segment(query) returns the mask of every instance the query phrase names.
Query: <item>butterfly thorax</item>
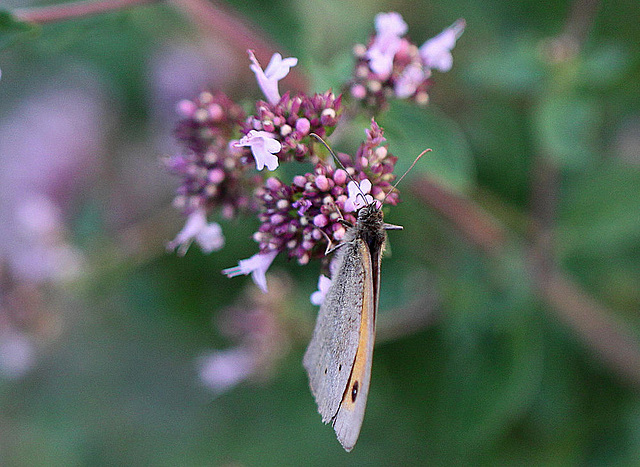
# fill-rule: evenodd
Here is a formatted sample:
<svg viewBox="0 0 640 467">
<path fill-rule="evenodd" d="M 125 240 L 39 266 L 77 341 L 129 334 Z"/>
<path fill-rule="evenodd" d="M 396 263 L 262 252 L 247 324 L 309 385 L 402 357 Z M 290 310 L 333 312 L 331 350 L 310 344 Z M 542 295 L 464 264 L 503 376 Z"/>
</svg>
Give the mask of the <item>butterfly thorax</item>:
<svg viewBox="0 0 640 467">
<path fill-rule="evenodd" d="M 372 251 L 376 251 L 384 245 L 386 237 L 386 233 L 384 227 L 383 215 L 382 210 L 377 208 L 376 202 L 361 208 L 358 212 L 358 216 L 355 228 L 355 236 L 363 239 Z"/>
</svg>

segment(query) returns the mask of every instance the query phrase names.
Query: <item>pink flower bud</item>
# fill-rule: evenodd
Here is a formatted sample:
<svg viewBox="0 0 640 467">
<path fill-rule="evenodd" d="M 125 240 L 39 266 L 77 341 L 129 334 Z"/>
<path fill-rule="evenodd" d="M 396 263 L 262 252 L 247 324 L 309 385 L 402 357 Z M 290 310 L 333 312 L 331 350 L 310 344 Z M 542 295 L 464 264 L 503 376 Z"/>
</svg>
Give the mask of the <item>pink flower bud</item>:
<svg viewBox="0 0 640 467">
<path fill-rule="evenodd" d="M 328 220 L 325 215 L 319 214 L 315 216 L 313 220 L 313 224 L 317 227 L 321 228 L 326 226 L 328 224 Z"/>
<path fill-rule="evenodd" d="M 329 108 L 322 110 L 321 117 L 321 121 L 323 125 L 328 126 L 332 126 L 336 124 L 336 113 L 333 109 Z"/>
<path fill-rule="evenodd" d="M 333 178 L 337 185 L 343 185 L 345 184 L 348 177 L 347 173 L 345 170 L 341 169 L 337 169 L 334 174 Z"/>
<path fill-rule="evenodd" d="M 268 120 L 262 122 L 263 130 L 268 132 L 272 133 L 275 131 L 275 127 L 272 121 L 268 121 Z"/>
<path fill-rule="evenodd" d="M 276 214 L 272 215 L 270 220 L 272 224 L 277 225 L 282 223 L 285 219 L 285 218 L 283 215 L 279 214 Z"/>
<path fill-rule="evenodd" d="M 219 168 L 217 168 L 210 170 L 208 176 L 208 180 L 212 183 L 216 184 L 220 183 L 224 180 L 225 176 L 225 174 L 223 170 Z"/>
<path fill-rule="evenodd" d="M 208 107 L 208 110 L 210 118 L 214 121 L 221 121 L 224 116 L 224 111 L 220 105 L 216 103 L 214 103 Z"/>
<path fill-rule="evenodd" d="M 306 184 L 307 178 L 301 175 L 298 175 L 293 178 L 293 184 L 299 187 L 304 188 L 304 187 Z"/>
<path fill-rule="evenodd" d="M 320 175 L 316 177 L 316 182 L 315 180 L 316 185 L 321 191 L 325 191 L 329 190 L 330 186 L 327 177 L 323 175 Z"/>
<path fill-rule="evenodd" d="M 180 115 L 184 117 L 191 118 L 196 111 L 197 107 L 195 103 L 186 99 L 182 99 L 184 100 L 179 101 L 177 105 L 177 111 Z"/>
<path fill-rule="evenodd" d="M 281 182 L 277 179 L 273 177 L 271 177 L 266 180 L 266 184 L 267 188 L 273 191 L 279 190 L 282 185 Z"/>
<path fill-rule="evenodd" d="M 308 119 L 306 118 L 301 118 L 296 121 L 296 130 L 303 135 L 309 134 L 308 133 L 310 129 L 310 123 Z"/>
<path fill-rule="evenodd" d="M 363 100 L 366 96 L 366 89 L 363 85 L 359 84 L 357 84 L 351 87 L 351 93 L 354 98 L 358 100 Z"/>
</svg>

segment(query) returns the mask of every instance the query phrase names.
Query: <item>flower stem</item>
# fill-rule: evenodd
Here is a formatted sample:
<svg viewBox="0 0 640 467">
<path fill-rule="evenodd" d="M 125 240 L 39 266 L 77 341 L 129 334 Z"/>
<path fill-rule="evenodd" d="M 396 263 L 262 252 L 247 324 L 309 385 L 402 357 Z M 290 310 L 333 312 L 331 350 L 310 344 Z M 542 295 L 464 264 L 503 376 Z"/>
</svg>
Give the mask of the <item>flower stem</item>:
<svg viewBox="0 0 640 467">
<path fill-rule="evenodd" d="M 244 55 L 248 49 L 253 49 L 258 58 L 267 62 L 274 52 L 278 51 L 283 52 L 283 48 L 270 40 L 267 35 L 255 25 L 248 22 L 235 12 L 215 1 L 209 0 L 173 0 L 173 4 L 185 13 L 193 22 L 199 26 L 204 34 L 224 38 L 226 42 L 240 50 Z M 288 83 L 288 87 L 298 91 L 307 91 L 310 86 L 307 77 L 296 66 L 285 79 Z"/>
<path fill-rule="evenodd" d="M 98 0 L 96 1 L 84 1 L 55 5 L 23 9 L 17 9 L 12 12 L 15 18 L 22 21 L 38 24 L 43 24 L 68 20 L 104 13 L 115 10 L 129 8 L 144 4 L 159 3 L 160 0 Z"/>
</svg>

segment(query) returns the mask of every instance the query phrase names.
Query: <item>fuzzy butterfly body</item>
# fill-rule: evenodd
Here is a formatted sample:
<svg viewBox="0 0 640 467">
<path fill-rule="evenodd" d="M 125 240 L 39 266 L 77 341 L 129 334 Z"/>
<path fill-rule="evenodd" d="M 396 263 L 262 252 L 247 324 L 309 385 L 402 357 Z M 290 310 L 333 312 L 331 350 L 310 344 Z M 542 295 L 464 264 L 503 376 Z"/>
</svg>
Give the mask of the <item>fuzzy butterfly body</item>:
<svg viewBox="0 0 640 467">
<path fill-rule="evenodd" d="M 309 376 L 310 386 L 324 423 L 332 423 L 339 441 L 346 451 L 350 451 L 357 441 L 363 421 L 370 382 L 380 281 L 380 264 L 386 238 L 386 230 L 402 228 L 384 223 L 382 212 L 374 202 L 359 209 L 356 225 L 349 227 L 337 252 L 337 265 L 331 286 L 319 311 L 314 333 L 303 360 L 303 364 Z"/>
</svg>

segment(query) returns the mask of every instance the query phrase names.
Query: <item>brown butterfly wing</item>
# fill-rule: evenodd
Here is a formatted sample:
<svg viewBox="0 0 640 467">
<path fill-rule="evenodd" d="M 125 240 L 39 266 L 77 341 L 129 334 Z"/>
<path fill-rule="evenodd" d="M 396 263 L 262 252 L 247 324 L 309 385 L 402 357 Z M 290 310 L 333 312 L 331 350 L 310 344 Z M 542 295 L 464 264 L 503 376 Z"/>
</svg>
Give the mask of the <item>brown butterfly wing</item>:
<svg viewBox="0 0 640 467">
<path fill-rule="evenodd" d="M 379 277 L 378 273 L 381 259 L 380 248 L 372 252 L 364 246 L 364 241 L 361 246 L 363 262 L 368 266 L 365 270 L 362 311 L 359 335 L 359 342 L 354 364 L 337 413 L 333 421 L 333 425 L 338 439 L 346 451 L 351 451 L 359 436 L 364 417 L 370 383 L 375 334 L 375 321 L 378 303 Z"/>
<path fill-rule="evenodd" d="M 336 275 L 332 280 L 332 284 L 319 311 L 313 336 L 303 359 L 303 364 L 309 376 L 310 386 L 324 423 L 333 422 L 339 410 L 353 367 L 359 342 L 362 304 L 363 304 L 366 278 L 364 254 L 368 255 L 365 243 L 359 238 L 345 244 L 338 249 Z"/>
</svg>

